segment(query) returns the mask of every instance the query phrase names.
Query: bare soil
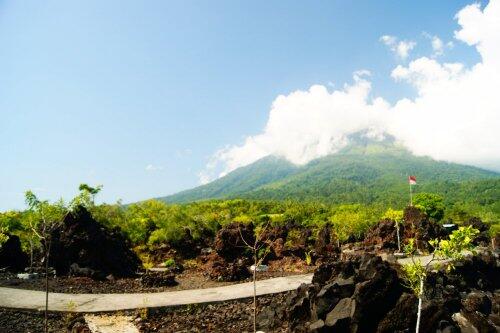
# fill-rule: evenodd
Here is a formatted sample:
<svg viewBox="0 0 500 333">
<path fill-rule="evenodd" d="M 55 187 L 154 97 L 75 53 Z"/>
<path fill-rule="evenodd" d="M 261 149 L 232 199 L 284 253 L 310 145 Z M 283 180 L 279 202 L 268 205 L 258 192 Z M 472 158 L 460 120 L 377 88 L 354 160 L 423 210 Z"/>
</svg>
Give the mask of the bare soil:
<svg viewBox="0 0 500 333">
<path fill-rule="evenodd" d="M 177 286 L 167 287 L 146 287 L 142 285 L 139 277 L 135 278 L 126 278 L 116 279 L 112 281 L 106 280 L 100 281 L 85 277 L 68 277 L 64 276 L 49 279 L 49 292 L 70 293 L 132 293 L 169 291 L 206 288 L 219 287 L 232 284 L 246 282 L 250 282 L 251 278 L 242 281 L 230 282 L 214 281 L 209 279 L 206 275 L 204 271 L 198 268 L 190 268 L 176 275 Z M 286 258 L 281 260 L 269 263 L 269 271 L 257 273 L 257 279 L 259 280 L 304 273 L 313 271 L 315 267 L 306 265 L 303 263 L 291 262 Z M 0 274 L 0 287 L 5 287 L 45 291 L 45 280 L 41 278 L 29 280 L 18 279 L 15 274 L 4 272 Z"/>
</svg>

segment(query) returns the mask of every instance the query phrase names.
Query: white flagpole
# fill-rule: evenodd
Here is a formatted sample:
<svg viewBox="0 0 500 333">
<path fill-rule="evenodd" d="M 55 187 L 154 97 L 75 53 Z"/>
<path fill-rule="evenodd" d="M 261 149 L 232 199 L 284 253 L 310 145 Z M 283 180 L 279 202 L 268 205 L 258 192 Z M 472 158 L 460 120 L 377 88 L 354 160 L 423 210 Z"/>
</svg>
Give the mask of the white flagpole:
<svg viewBox="0 0 500 333">
<path fill-rule="evenodd" d="M 410 178 L 408 178 L 409 185 L 410 195 L 410 206 L 412 206 L 412 186 Z"/>
</svg>

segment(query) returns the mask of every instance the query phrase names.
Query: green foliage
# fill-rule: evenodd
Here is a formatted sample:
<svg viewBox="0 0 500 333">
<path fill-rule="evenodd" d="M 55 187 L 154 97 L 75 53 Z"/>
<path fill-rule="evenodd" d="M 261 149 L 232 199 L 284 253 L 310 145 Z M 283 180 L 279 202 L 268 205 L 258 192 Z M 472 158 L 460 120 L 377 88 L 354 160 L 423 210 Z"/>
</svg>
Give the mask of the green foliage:
<svg viewBox="0 0 500 333">
<path fill-rule="evenodd" d="M 391 220 L 398 224 L 402 223 L 403 219 L 403 210 L 395 210 L 391 208 L 389 208 L 384 214 L 382 218 Z"/>
<path fill-rule="evenodd" d="M 284 246 L 289 249 L 293 248 L 298 244 L 302 243 L 302 234 L 300 230 L 296 229 L 293 229 L 288 232 Z"/>
<path fill-rule="evenodd" d="M 0 229 L 0 248 L 1 248 L 3 244 L 7 241 L 9 237 L 8 236 L 4 231 Z"/>
<path fill-rule="evenodd" d="M 416 174 L 420 184 L 414 189 L 419 192 L 432 192 L 444 197 L 446 206 L 459 202 L 479 205 L 487 208 L 496 214 L 500 214 L 500 174 L 464 165 L 436 161 L 426 157 L 416 157 L 401 147 L 389 142 L 373 142 L 358 140 L 355 143 L 337 154 L 317 159 L 303 166 L 295 166 L 286 160 L 273 157 L 266 157 L 250 165 L 236 170 L 221 178 L 203 186 L 160 199 L 172 203 L 184 203 L 198 200 L 240 198 L 263 200 L 282 200 L 317 201 L 328 204 L 340 204 L 359 203 L 367 205 L 378 205 L 389 206 L 400 209 L 408 204 L 408 187 L 405 175 Z"/>
<path fill-rule="evenodd" d="M 170 258 L 168 259 L 163 263 L 165 267 L 174 267 L 176 264 L 175 260 L 173 259 L 175 258 Z"/>
<path fill-rule="evenodd" d="M 27 191 L 25 194 L 25 201 L 28 206 L 27 219 L 30 228 L 36 236 L 42 240 L 46 238 L 50 229 L 54 227 L 56 224 L 61 223 L 68 210 L 63 201 L 60 200 L 52 204 L 45 200 L 39 200 L 33 192 Z"/>
<path fill-rule="evenodd" d="M 409 240 L 404 249 L 405 253 L 412 258 L 412 263 L 404 265 L 402 267 L 403 278 L 406 286 L 412 290 L 416 295 L 420 297 L 423 291 L 421 287 L 421 282 L 425 279 L 427 270 L 429 266 L 436 256 L 441 259 L 447 259 L 450 261 L 445 265 L 448 272 L 454 268 L 454 262 L 462 259 L 465 251 L 473 249 L 473 241 L 479 231 L 471 226 L 459 227 L 459 229 L 452 232 L 448 239 L 440 240 L 436 239 L 429 242 L 434 248 L 433 257 L 425 266 L 420 261 L 414 257 L 416 253 L 415 243 L 413 239 Z"/>
<path fill-rule="evenodd" d="M 451 261 L 447 268 L 449 270 L 453 268 L 453 262 L 462 259 L 465 251 L 473 249 L 473 241 L 475 237 L 479 234 L 479 231 L 471 226 L 464 227 L 460 227 L 452 232 L 448 240 L 440 240 L 436 239 L 429 242 L 434 248 L 434 254 L 439 257 L 450 259 Z"/>
<path fill-rule="evenodd" d="M 380 215 L 371 210 L 358 204 L 351 205 L 341 205 L 336 208 L 330 218 L 330 222 L 332 226 L 334 234 L 340 242 L 344 242 L 351 236 L 360 239 L 364 234 L 378 219 Z"/>
<path fill-rule="evenodd" d="M 444 203 L 444 199 L 441 195 L 430 193 L 419 193 L 414 196 L 413 200 L 413 204 L 424 211 L 428 217 L 432 218 L 438 221 L 442 219 L 444 215 L 445 206 Z"/>
<path fill-rule="evenodd" d="M 426 269 L 418 259 L 415 262 L 401 266 L 404 279 L 404 285 L 408 288 L 413 291 L 413 293 L 417 296 L 421 295 L 422 291 L 420 287 L 420 281 L 425 278 L 426 274 Z"/>
</svg>

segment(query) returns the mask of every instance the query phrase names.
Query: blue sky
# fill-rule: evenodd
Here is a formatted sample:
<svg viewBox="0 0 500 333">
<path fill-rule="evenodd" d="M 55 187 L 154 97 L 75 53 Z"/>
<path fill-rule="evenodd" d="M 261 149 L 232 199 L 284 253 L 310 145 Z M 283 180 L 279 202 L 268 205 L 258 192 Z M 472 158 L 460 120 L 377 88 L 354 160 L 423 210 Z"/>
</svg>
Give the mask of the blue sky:
<svg viewBox="0 0 500 333">
<path fill-rule="evenodd" d="M 120 198 L 127 202 L 173 193 L 199 184 L 198 173 L 204 169 L 212 154 L 227 145 L 238 144 L 247 136 L 261 131 L 267 121 L 271 104 L 277 96 L 319 84 L 337 88 L 352 81 L 352 72 L 361 69 L 371 70 L 372 94 L 382 96 L 391 103 L 404 96 L 415 96 L 414 87 L 391 80 L 390 74 L 394 67 L 409 61 L 397 58 L 379 39 L 387 34 L 417 41 L 412 57 L 431 53 L 431 44 L 422 32 L 438 36 L 445 42 L 452 40 L 457 24 L 453 17 L 468 1 L 299 1 L 87 1 L 1 1 L 0 9 L 0 209 L 23 208 L 23 192 L 31 188 L 43 198 L 72 197 L 79 183 L 104 184 L 101 200 L 113 202 Z M 454 41 L 454 46 L 440 59 L 473 64 L 480 58 L 474 48 Z"/>
</svg>

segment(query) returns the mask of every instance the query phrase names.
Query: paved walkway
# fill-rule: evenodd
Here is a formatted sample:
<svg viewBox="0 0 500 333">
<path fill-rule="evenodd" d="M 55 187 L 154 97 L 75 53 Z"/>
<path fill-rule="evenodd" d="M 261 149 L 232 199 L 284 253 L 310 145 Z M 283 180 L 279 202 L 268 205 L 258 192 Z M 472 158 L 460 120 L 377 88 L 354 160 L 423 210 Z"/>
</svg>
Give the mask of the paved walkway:
<svg viewBox="0 0 500 333">
<path fill-rule="evenodd" d="M 139 331 L 133 322 L 134 317 L 130 316 L 116 315 L 96 315 L 86 314 L 84 317 L 87 324 L 89 328 L 92 333 L 139 333 Z"/>
<path fill-rule="evenodd" d="M 108 294 L 77 294 L 49 293 L 49 310 L 56 311 L 91 312 L 113 311 L 154 307 L 160 307 L 200 303 L 214 302 L 245 298 L 253 296 L 253 286 L 251 282 L 212 288 L 152 293 Z M 45 303 L 45 295 L 44 291 L 38 291 L 10 288 L 0 288 L 0 307 L 26 309 L 44 309 Z M 304 274 L 257 281 L 257 295 L 273 294 L 296 289 L 303 283 L 311 283 L 312 274 Z"/>
</svg>

